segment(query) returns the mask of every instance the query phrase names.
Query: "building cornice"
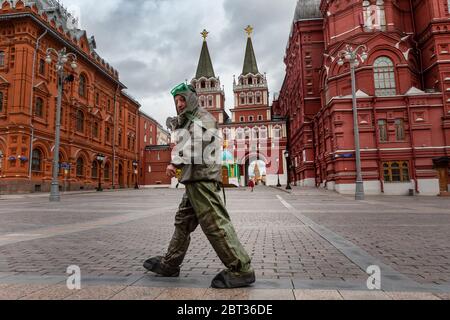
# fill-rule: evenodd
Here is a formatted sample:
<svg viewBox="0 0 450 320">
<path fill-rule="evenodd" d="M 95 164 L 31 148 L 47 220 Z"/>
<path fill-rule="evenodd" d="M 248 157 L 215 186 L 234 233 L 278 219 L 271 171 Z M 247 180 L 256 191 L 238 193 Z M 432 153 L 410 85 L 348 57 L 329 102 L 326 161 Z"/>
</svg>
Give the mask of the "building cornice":
<svg viewBox="0 0 450 320">
<path fill-rule="evenodd" d="M 19 12 L 17 13 L 0 13 L 0 21 L 6 21 L 11 19 L 30 18 L 40 26 L 48 31 L 49 34 L 60 41 L 66 46 L 79 56 L 83 57 L 87 61 L 99 71 L 103 75 L 115 83 L 122 87 L 122 89 L 126 89 L 127 87 L 117 79 L 116 79 L 103 69 L 103 68 L 93 61 L 91 57 L 75 45 L 63 37 L 53 28 L 42 21 L 34 14 L 31 12 Z"/>
</svg>

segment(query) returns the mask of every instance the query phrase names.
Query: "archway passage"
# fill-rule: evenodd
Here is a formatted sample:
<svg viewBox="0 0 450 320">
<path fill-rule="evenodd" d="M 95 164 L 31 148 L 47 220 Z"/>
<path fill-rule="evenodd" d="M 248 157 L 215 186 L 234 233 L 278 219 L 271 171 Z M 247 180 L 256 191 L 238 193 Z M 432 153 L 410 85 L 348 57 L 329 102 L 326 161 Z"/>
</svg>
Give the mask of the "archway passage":
<svg viewBox="0 0 450 320">
<path fill-rule="evenodd" d="M 247 168 L 248 175 L 248 179 L 250 180 L 254 180 L 256 185 L 266 185 L 267 169 L 266 163 L 262 160 L 252 160 L 254 161 L 249 161 L 248 170 Z"/>
<path fill-rule="evenodd" d="M 251 153 L 242 158 L 240 162 L 240 168 L 244 178 L 245 186 L 247 186 L 250 180 L 250 179 L 257 178 L 260 184 L 267 184 L 267 176 L 269 169 L 270 165 L 269 158 L 263 153 L 257 152 L 259 153 Z M 255 168 L 257 173 L 255 176 Z"/>
</svg>

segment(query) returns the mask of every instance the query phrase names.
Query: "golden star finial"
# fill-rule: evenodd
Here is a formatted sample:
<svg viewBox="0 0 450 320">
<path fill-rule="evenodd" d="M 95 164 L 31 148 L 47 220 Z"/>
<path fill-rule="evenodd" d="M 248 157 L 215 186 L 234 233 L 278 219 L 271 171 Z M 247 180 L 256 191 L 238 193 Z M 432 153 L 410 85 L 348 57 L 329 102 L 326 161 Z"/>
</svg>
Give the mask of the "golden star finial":
<svg viewBox="0 0 450 320">
<path fill-rule="evenodd" d="M 252 34 L 254 29 L 252 26 L 248 25 L 246 29 L 244 29 L 248 35 L 248 37 L 251 37 Z"/>
<path fill-rule="evenodd" d="M 209 33 L 205 28 L 202 33 L 201 31 L 202 38 L 203 36 L 204 41 L 206 41 L 207 36 L 208 38 Z"/>
</svg>

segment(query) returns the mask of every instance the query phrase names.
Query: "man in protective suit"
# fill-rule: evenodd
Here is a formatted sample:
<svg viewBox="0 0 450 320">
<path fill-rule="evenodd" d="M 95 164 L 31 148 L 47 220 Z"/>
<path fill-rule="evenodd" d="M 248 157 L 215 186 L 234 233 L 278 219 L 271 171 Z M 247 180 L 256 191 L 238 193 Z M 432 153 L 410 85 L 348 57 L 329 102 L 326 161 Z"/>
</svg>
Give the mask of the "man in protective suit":
<svg viewBox="0 0 450 320">
<path fill-rule="evenodd" d="M 211 286 L 220 289 L 245 287 L 255 283 L 255 273 L 251 266 L 251 259 L 238 239 L 226 208 L 220 195 L 222 180 L 222 174 L 221 157 L 217 155 L 217 144 L 220 143 L 220 138 L 217 134 L 218 127 L 215 118 L 203 108 L 199 106 L 197 94 L 192 86 L 182 83 L 171 91 L 175 101 L 178 117 L 168 119 L 167 124 L 175 131 L 182 131 L 189 136 L 187 147 L 182 145 L 182 151 L 178 151 L 181 142 L 178 143 L 172 162 L 167 169 L 167 175 L 172 178 L 176 176 L 177 170 L 181 169 L 180 183 L 185 184 L 186 190 L 175 219 L 175 231 L 167 253 L 164 257 L 155 257 L 148 260 L 144 263 L 144 267 L 148 270 L 164 277 L 178 277 L 180 273 L 180 267 L 189 248 L 192 233 L 200 225 L 215 251 L 227 269 L 218 274 L 213 280 Z M 207 154 L 211 154 L 215 161 L 206 160 Z"/>
</svg>

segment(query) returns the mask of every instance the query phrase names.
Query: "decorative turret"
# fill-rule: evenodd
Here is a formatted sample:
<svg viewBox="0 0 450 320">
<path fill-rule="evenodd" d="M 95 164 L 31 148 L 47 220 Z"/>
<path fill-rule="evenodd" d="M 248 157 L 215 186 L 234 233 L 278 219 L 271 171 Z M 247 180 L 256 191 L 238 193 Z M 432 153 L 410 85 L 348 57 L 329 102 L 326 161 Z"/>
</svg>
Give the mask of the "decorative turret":
<svg viewBox="0 0 450 320">
<path fill-rule="evenodd" d="M 233 80 L 234 95 L 235 101 L 234 109 L 231 110 L 233 117 L 233 121 L 244 122 L 265 121 L 271 118 L 270 111 L 268 105 L 268 88 L 266 75 L 260 73 L 252 41 L 252 35 L 254 28 L 249 25 L 244 29 L 247 35 L 247 41 L 244 60 L 243 69 L 241 74 L 238 78 Z"/>
<path fill-rule="evenodd" d="M 201 106 L 207 108 L 216 118 L 219 123 L 222 123 L 228 119 L 228 116 L 224 110 L 225 104 L 225 95 L 222 87 L 221 89 L 220 78 L 216 77 L 207 43 L 207 39 L 209 32 L 205 30 L 201 34 L 203 39 L 203 43 L 200 55 L 199 61 L 195 78 L 190 83 L 195 87 L 199 97 L 199 102 Z"/>
<path fill-rule="evenodd" d="M 234 89 L 237 90 L 249 87 L 247 86 L 262 88 L 267 88 L 267 83 L 265 75 L 261 74 L 259 71 L 251 37 L 253 32 L 254 28 L 249 25 L 246 29 L 244 29 L 248 36 L 245 54 L 243 69 L 242 74 L 239 76 L 238 83 L 234 85 Z"/>
<path fill-rule="evenodd" d="M 259 73 L 256 59 L 254 51 L 252 42 L 251 35 L 254 29 L 249 25 L 245 30 L 248 35 L 246 50 L 242 75 L 247 75 L 251 73 L 251 74 L 255 75 Z"/>
<path fill-rule="evenodd" d="M 196 75 L 196 79 L 200 79 L 201 77 L 210 78 L 215 78 L 215 75 L 207 43 L 206 39 L 209 33 L 205 30 L 201 33 L 204 39 L 200 57 L 199 61 Z"/>
</svg>

